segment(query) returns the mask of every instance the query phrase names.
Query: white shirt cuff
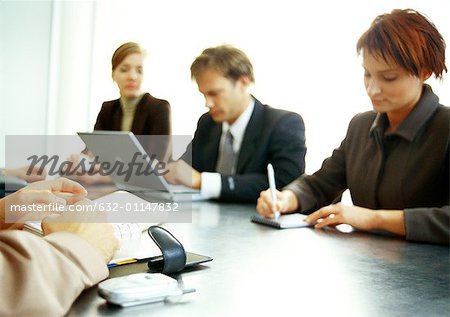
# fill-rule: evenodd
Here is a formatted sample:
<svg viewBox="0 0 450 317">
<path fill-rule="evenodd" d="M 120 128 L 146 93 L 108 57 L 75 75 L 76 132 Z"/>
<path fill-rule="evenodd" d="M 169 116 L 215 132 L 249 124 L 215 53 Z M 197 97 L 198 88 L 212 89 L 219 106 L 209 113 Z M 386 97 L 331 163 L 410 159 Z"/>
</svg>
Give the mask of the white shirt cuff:
<svg viewBox="0 0 450 317">
<path fill-rule="evenodd" d="M 221 189 L 221 175 L 218 173 L 214 173 L 202 172 L 201 175 L 201 195 L 207 199 L 216 198 L 220 197 Z"/>
</svg>

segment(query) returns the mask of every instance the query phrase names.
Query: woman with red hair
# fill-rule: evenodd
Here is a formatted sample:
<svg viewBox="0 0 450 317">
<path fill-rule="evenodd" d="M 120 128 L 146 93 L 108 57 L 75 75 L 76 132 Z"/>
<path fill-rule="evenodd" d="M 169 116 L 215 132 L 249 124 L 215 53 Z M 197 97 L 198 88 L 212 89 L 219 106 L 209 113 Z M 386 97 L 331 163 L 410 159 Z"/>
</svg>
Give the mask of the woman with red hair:
<svg viewBox="0 0 450 317">
<path fill-rule="evenodd" d="M 430 87 L 424 83 L 432 74 L 441 79 L 443 72 L 447 71 L 445 64 L 445 42 L 433 23 L 417 11 L 405 9 L 378 16 L 357 42 L 357 50 L 363 60 L 365 88 L 375 110 L 356 115 L 350 123 L 344 140 L 316 173 L 302 176 L 277 193 L 277 204 L 273 204 L 268 191 L 262 192 L 257 204 L 258 213 L 271 218 L 273 210 L 288 213 L 298 211 L 310 214 L 305 222 L 314 223 L 321 219 L 314 227 L 319 228 L 345 223 L 362 230 L 381 229 L 403 236 L 408 240 L 423 241 L 448 244 L 450 215 L 449 200 L 449 131 L 450 114 L 449 108 L 442 105 Z M 332 204 L 346 189 L 350 190 L 354 206 L 346 206 L 342 204 Z"/>
</svg>

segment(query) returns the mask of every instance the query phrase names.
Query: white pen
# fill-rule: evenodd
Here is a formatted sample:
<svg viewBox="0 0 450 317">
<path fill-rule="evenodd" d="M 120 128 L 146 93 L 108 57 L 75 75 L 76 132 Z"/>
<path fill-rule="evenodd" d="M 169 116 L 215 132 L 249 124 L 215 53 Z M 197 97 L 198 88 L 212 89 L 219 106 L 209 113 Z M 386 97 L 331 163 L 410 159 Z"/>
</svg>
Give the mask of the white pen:
<svg viewBox="0 0 450 317">
<path fill-rule="evenodd" d="M 270 191 L 271 195 L 271 199 L 274 206 L 276 206 L 277 202 L 276 191 L 275 175 L 274 170 L 272 164 L 269 163 L 267 167 L 268 177 Z M 275 221 L 280 215 L 280 213 L 278 211 L 274 210 L 272 210 Z"/>
</svg>

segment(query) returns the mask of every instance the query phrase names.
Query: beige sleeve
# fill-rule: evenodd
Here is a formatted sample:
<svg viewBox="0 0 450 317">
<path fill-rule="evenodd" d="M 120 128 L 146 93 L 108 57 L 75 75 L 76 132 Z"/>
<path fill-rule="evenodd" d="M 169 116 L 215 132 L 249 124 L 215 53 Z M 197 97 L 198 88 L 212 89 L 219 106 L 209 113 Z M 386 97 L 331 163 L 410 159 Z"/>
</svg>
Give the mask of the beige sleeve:
<svg viewBox="0 0 450 317">
<path fill-rule="evenodd" d="M 0 297 L 0 316 L 62 316 L 68 311 L 73 302 L 84 289 L 92 286 L 108 276 L 108 269 L 97 250 L 86 241 L 76 235 L 65 232 L 59 232 L 48 235 L 44 238 L 36 236 L 30 233 L 17 230 L 0 231 L 0 280 L 2 290 Z"/>
</svg>

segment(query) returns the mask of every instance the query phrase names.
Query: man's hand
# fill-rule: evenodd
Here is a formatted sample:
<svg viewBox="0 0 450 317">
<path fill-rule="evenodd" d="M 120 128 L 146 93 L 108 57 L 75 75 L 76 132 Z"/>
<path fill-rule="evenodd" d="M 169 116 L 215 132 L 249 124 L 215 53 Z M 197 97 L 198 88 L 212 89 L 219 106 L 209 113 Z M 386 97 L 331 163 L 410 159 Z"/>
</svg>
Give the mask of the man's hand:
<svg viewBox="0 0 450 317">
<path fill-rule="evenodd" d="M 167 182 L 177 185 L 182 185 L 194 188 L 195 189 L 201 189 L 201 173 L 194 169 L 183 160 L 178 160 L 167 165 L 167 172 L 164 176 Z"/>
</svg>

